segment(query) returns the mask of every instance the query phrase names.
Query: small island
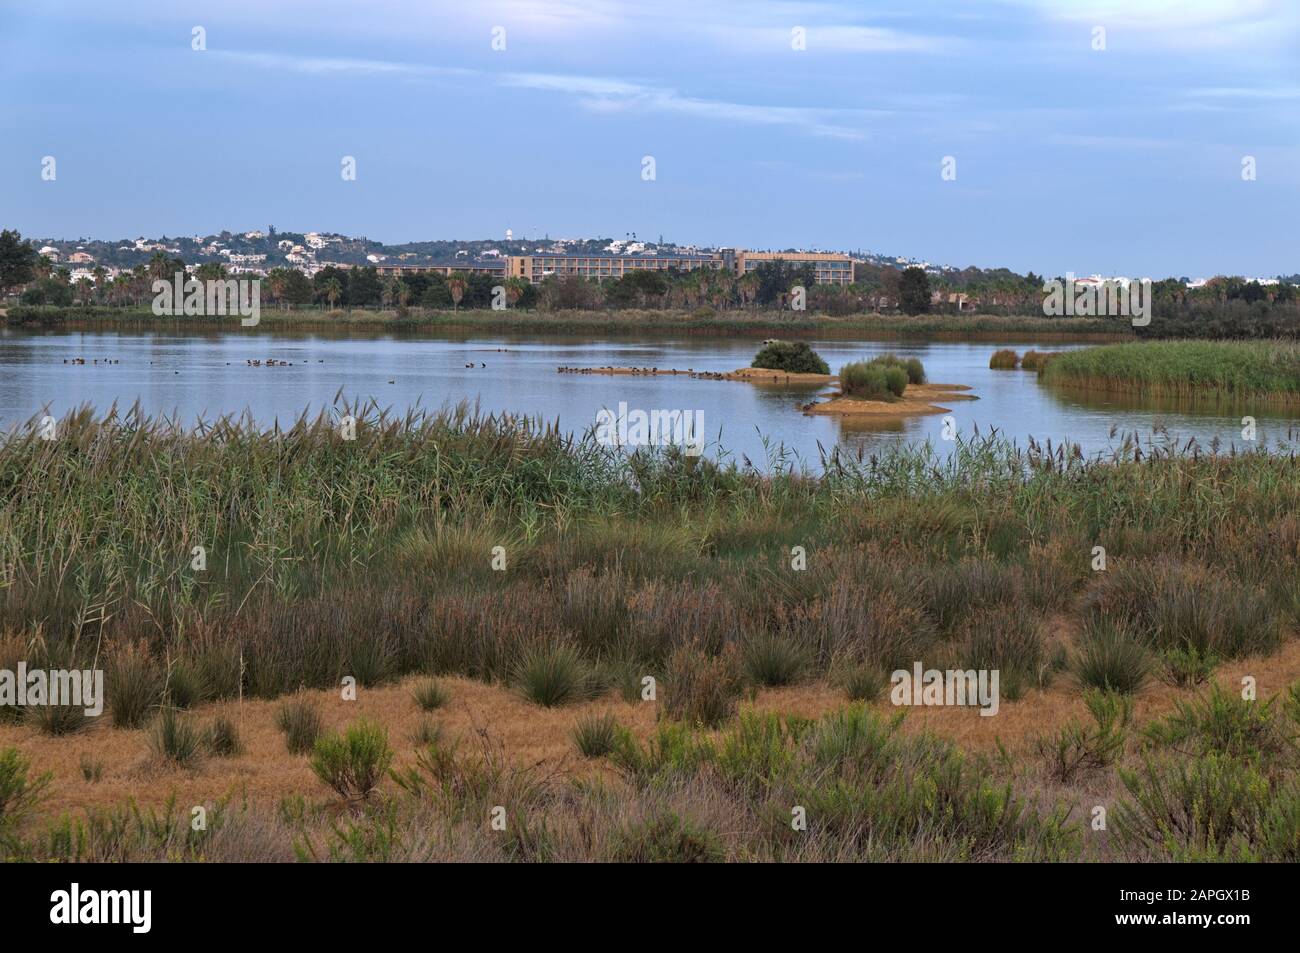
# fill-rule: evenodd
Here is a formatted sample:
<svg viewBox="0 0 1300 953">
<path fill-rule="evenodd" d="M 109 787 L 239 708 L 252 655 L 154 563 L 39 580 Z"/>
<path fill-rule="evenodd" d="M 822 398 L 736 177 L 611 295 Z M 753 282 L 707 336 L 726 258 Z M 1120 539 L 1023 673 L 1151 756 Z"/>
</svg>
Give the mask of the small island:
<svg viewBox="0 0 1300 953">
<path fill-rule="evenodd" d="M 822 401 L 813 401 L 800 408 L 806 415 L 870 416 L 892 418 L 949 413 L 950 409 L 937 402 L 977 400 L 968 385 L 928 383 L 920 360 L 888 354 L 845 365 L 838 374 L 831 374 L 828 365 L 807 343 L 771 340 L 764 343 L 751 366 L 727 372 L 651 367 L 557 367 L 559 373 L 591 375 L 675 377 L 697 380 L 741 381 L 755 384 L 840 385 Z"/>
<path fill-rule="evenodd" d="M 822 402 L 815 402 L 805 406 L 804 413 L 812 415 L 869 416 L 887 418 L 898 418 L 948 413 L 952 409 L 941 405 L 937 401 L 948 402 L 978 400 L 979 398 L 966 392 L 971 389 L 968 385 L 937 384 L 909 385 L 904 396 L 893 400 L 864 399 L 838 392 Z"/>
<path fill-rule="evenodd" d="M 805 343 L 769 341 L 759 353 L 750 372 L 776 373 L 783 369 L 798 376 L 838 382 L 840 386 L 826 401 L 808 403 L 802 408 L 807 415 L 869 416 L 891 418 L 946 413 L 950 410 L 934 401 L 978 400 L 966 385 L 928 383 L 923 365 L 917 357 L 901 358 L 893 354 L 885 354 L 867 361 L 854 362 L 844 366 L 838 375 L 830 375 L 828 365 Z"/>
</svg>

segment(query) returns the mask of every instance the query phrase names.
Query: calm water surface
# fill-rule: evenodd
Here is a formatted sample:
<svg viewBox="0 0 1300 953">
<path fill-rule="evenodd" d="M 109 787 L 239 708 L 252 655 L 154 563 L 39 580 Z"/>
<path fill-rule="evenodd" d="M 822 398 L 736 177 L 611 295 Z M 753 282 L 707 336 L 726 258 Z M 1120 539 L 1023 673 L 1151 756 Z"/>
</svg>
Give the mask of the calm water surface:
<svg viewBox="0 0 1300 953">
<path fill-rule="evenodd" d="M 822 449 L 839 444 L 873 453 L 897 442 L 930 442 L 942 449 L 942 415 L 887 423 L 804 416 L 798 409 L 825 389 L 697 380 L 559 374 L 556 367 L 609 365 L 728 371 L 748 365 L 760 343 L 753 338 L 621 339 L 438 336 L 334 338 L 312 334 L 105 332 L 37 333 L 0 331 L 0 426 L 11 429 L 46 411 L 55 416 L 86 403 L 102 412 L 115 402 L 123 409 L 138 400 L 147 413 L 172 415 L 184 422 L 247 411 L 263 424 L 290 422 L 304 410 L 330 409 L 339 390 L 350 400 L 370 400 L 400 413 L 413 406 L 435 409 L 467 400 L 484 411 L 536 415 L 576 432 L 589 428 L 602 408 L 703 411 L 710 456 L 721 454 L 760 465 L 781 446 L 816 467 Z M 989 356 L 997 347 L 1068 349 L 1070 344 L 834 341 L 811 342 L 835 371 L 846 362 L 889 352 L 921 358 L 931 381 L 970 385 L 977 400 L 948 404 L 962 434 L 994 428 L 1024 445 L 1028 439 L 1077 442 L 1086 454 L 1106 452 L 1119 442 L 1114 430 L 1162 440 L 1241 445 L 1241 416 L 1256 416 L 1260 440 L 1274 446 L 1290 442 L 1289 430 L 1300 426 L 1294 412 L 1245 407 L 1193 407 L 1068 394 L 1040 386 L 1032 372 L 989 370 Z M 249 367 L 247 359 L 291 361 L 288 367 Z M 85 366 L 63 362 L 84 357 Z"/>
</svg>

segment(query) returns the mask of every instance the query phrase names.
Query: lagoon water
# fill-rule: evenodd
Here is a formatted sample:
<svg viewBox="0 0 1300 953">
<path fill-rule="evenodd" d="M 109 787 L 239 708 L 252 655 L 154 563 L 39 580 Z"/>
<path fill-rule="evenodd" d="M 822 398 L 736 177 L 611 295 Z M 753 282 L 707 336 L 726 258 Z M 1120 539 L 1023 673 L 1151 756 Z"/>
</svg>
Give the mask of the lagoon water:
<svg viewBox="0 0 1300 953">
<path fill-rule="evenodd" d="M 559 374 L 556 367 L 636 366 L 726 372 L 749 364 L 760 343 L 755 337 L 606 339 L 492 335 L 330 336 L 307 332 L 38 332 L 0 331 L 0 428 L 13 429 L 46 412 L 56 416 L 86 403 L 102 412 L 115 402 L 123 410 L 138 400 L 145 412 L 173 416 L 183 423 L 248 411 L 263 425 L 290 423 L 304 410 L 330 409 L 339 391 L 350 401 L 370 401 L 401 414 L 414 405 L 433 410 L 467 400 L 485 412 L 533 415 L 577 433 L 593 426 L 601 409 L 703 411 L 708 454 L 763 466 L 780 448 L 817 469 L 821 447 L 874 453 L 900 442 L 931 442 L 942 451 L 943 415 L 886 422 L 806 416 L 798 409 L 826 389 L 676 378 Z M 948 403 L 960 433 L 997 431 L 1025 445 L 1029 439 L 1076 442 L 1086 455 L 1107 453 L 1128 433 L 1147 441 L 1252 446 L 1242 441 L 1242 415 L 1256 417 L 1259 442 L 1287 447 L 1300 427 L 1296 412 L 1250 407 L 1192 406 L 1061 392 L 1041 386 L 1032 372 L 989 370 L 988 358 L 996 348 L 1059 350 L 1080 345 L 836 340 L 811 342 L 834 371 L 846 362 L 890 352 L 922 359 L 931 382 L 970 385 L 978 400 Z M 249 367 L 248 359 L 286 361 L 293 366 Z"/>
</svg>

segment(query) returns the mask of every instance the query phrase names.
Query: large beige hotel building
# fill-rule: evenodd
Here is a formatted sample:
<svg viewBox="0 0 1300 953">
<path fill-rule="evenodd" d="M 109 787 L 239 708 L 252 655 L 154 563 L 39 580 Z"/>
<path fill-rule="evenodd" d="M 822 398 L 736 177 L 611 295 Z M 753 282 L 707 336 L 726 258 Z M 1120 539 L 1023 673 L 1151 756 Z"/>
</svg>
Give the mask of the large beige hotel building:
<svg viewBox="0 0 1300 953">
<path fill-rule="evenodd" d="M 506 272 L 508 276 L 522 278 L 536 284 L 551 275 L 601 279 L 616 278 L 637 270 L 667 270 L 690 271 L 702 268 L 729 270 L 739 277 L 754 270 L 763 263 L 781 260 L 797 266 L 810 264 L 815 268 L 815 282 L 847 285 L 853 282 L 853 260 L 847 255 L 831 253 L 787 252 L 756 252 L 739 249 L 724 249 L 708 255 L 667 255 L 645 256 L 542 254 L 507 257 Z"/>
</svg>

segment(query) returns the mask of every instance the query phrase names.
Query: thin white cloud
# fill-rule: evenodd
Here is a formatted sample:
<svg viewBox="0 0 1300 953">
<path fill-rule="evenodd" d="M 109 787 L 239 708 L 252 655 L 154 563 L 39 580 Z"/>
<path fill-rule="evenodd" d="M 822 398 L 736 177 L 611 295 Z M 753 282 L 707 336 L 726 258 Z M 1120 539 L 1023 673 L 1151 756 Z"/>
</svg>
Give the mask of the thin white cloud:
<svg viewBox="0 0 1300 953">
<path fill-rule="evenodd" d="M 758 105 L 686 96 L 671 88 L 651 86 L 604 78 L 540 73 L 510 73 L 498 78 L 502 85 L 546 91 L 560 92 L 576 96 L 582 105 L 595 111 L 608 112 L 638 111 L 677 114 L 706 120 L 793 127 L 818 135 L 849 139 L 865 138 L 865 132 L 857 123 L 873 116 L 888 115 L 884 112 Z"/>
<path fill-rule="evenodd" d="M 470 70 L 393 61 L 339 57 L 306 57 L 280 53 L 213 50 L 210 55 L 255 67 L 285 70 L 312 75 L 442 75 L 447 76 L 472 74 Z"/>
<path fill-rule="evenodd" d="M 1109 22 L 1132 26 L 1172 29 L 1180 29 L 1229 24 L 1276 16 L 1283 12 L 1285 6 L 1277 0 L 1012 0 L 1025 5 L 1033 6 L 1057 18 L 1080 21 Z"/>
<path fill-rule="evenodd" d="M 905 53 L 934 54 L 955 51 L 961 43 L 957 40 L 881 27 L 843 24 L 816 24 L 796 15 L 785 26 L 759 26 L 731 23 L 713 24 L 709 29 L 718 44 L 730 48 L 732 52 L 777 51 L 791 51 L 795 27 L 803 29 L 803 51 L 811 54 L 834 53 L 848 54 L 861 53 Z"/>
<path fill-rule="evenodd" d="M 323 76 L 452 76 L 475 77 L 507 87 L 559 93 L 574 97 L 580 106 L 596 112 L 644 112 L 680 115 L 710 121 L 721 121 L 789 127 L 814 135 L 856 140 L 866 137 L 862 125 L 869 119 L 891 114 L 887 111 L 811 108 L 749 104 L 684 95 L 675 89 L 625 81 L 616 78 L 544 73 L 491 73 L 479 70 L 439 67 L 397 61 L 323 57 L 303 57 L 280 53 L 224 51 L 219 56 L 249 66 Z"/>
<path fill-rule="evenodd" d="M 1081 25 L 1105 27 L 1108 32 L 1119 31 L 1140 39 L 1142 45 L 1180 49 L 1227 49 L 1243 47 L 1270 47 L 1295 35 L 1300 28 L 1300 13 L 1294 0 L 1001 0 L 1005 3 L 1032 9 L 1049 18 Z"/>
<path fill-rule="evenodd" d="M 1084 148 L 1139 150 L 1165 149 L 1179 144 L 1173 140 L 1145 137 L 1064 133 L 1051 135 L 1048 140 L 1051 144 L 1071 147 Z"/>
<path fill-rule="evenodd" d="M 1300 99 L 1300 86 L 1256 86 L 1254 87 L 1209 87 L 1189 90 L 1188 95 L 1193 98 L 1202 98 L 1214 100 L 1241 100 L 1284 101 Z"/>
</svg>

